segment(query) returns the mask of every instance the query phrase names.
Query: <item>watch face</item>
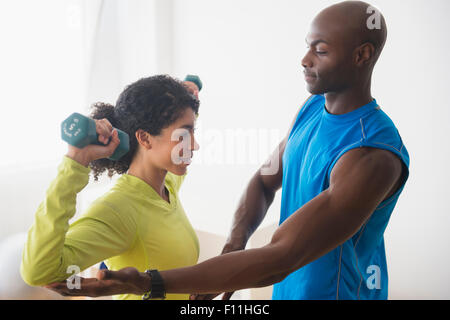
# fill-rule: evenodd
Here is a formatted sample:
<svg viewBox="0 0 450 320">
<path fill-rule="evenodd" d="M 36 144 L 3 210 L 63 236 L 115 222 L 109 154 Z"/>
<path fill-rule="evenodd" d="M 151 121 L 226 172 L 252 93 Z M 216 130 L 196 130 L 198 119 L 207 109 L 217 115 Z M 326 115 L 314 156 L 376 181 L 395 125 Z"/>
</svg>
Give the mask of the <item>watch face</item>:
<svg viewBox="0 0 450 320">
<path fill-rule="evenodd" d="M 151 295 L 151 294 L 152 293 L 149 292 L 145 293 L 142 297 L 143 300 L 149 300 Z"/>
</svg>

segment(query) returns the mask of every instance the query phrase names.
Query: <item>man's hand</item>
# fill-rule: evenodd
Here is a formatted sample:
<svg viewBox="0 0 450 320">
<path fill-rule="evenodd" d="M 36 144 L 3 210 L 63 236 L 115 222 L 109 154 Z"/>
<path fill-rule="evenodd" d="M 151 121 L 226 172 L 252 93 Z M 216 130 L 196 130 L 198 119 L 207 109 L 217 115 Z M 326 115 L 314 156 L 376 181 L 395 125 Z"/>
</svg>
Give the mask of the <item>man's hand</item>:
<svg viewBox="0 0 450 320">
<path fill-rule="evenodd" d="M 151 281 L 148 275 L 140 272 L 136 269 L 132 267 L 127 267 L 118 271 L 104 270 L 98 271 L 97 278 L 84 278 L 80 277 L 80 289 L 69 289 L 67 285 L 66 281 L 58 282 L 47 285 L 45 287 L 58 293 L 64 296 L 87 296 L 92 297 L 107 296 L 121 294 L 129 294 L 142 295 L 149 290 Z"/>
</svg>

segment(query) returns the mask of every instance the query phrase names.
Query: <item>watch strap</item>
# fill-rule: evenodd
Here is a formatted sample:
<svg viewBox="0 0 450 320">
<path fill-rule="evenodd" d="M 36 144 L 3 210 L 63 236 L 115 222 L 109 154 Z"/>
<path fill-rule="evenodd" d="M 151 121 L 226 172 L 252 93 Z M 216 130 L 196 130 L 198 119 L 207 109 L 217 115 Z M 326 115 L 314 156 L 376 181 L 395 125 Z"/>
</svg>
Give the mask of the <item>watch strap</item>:
<svg viewBox="0 0 450 320">
<path fill-rule="evenodd" d="M 162 278 L 160 274 L 157 269 L 154 269 L 150 270 L 146 270 L 145 273 L 146 273 L 150 276 L 151 282 L 151 286 L 149 291 L 143 295 L 142 299 L 144 300 L 155 299 L 165 299 L 166 296 L 164 283 Z"/>
</svg>

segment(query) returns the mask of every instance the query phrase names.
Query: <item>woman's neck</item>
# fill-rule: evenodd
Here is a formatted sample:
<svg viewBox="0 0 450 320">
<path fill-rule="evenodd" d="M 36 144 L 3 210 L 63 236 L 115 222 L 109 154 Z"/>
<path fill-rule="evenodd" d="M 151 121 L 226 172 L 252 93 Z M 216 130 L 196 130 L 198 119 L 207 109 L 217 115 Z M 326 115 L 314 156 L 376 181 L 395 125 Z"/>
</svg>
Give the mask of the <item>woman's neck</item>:
<svg viewBox="0 0 450 320">
<path fill-rule="evenodd" d="M 165 190 L 165 177 L 167 173 L 167 170 L 157 168 L 151 165 L 147 165 L 145 166 L 140 164 L 133 161 L 130 166 L 127 174 L 137 177 L 144 181 L 152 187 L 160 196 L 164 200 L 168 201 L 168 196 Z"/>
</svg>

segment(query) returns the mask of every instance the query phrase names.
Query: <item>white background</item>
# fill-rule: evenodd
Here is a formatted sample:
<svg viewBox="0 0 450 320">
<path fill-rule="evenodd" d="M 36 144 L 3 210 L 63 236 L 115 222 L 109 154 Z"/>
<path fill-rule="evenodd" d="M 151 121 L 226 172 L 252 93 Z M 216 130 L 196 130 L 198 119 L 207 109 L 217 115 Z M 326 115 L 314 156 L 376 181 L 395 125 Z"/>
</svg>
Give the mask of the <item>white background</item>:
<svg viewBox="0 0 450 320">
<path fill-rule="evenodd" d="M 141 77 L 164 72 L 182 79 L 187 73 L 199 74 L 203 82 L 198 133 L 200 147 L 181 192 L 183 205 L 195 229 L 227 236 L 236 204 L 251 176 L 286 132 L 298 108 L 308 96 L 302 76 L 301 60 L 306 50 L 305 39 L 311 19 L 322 9 L 337 1 L 259 0 L 135 0 L 131 1 L 59 0 L 0 1 L 0 88 L 1 92 L 0 223 L 0 241 L 15 233 L 26 231 L 32 224 L 34 213 L 46 190 L 66 149 L 59 135 L 59 123 L 73 111 L 87 112 L 90 104 L 97 101 L 113 103 L 125 86 Z M 447 161 L 450 155 L 448 137 L 450 114 L 447 96 L 450 70 L 448 41 L 450 4 L 447 0 L 419 0 L 397 1 L 371 1 L 385 14 L 389 31 L 387 43 L 374 74 L 372 94 L 398 128 L 411 157 L 410 178 L 393 214 L 385 236 L 390 278 L 389 293 L 390 299 L 450 299 L 450 215 Z M 228 162 L 215 147 L 228 139 L 238 140 L 258 155 L 257 159 L 244 156 L 244 163 Z M 79 196 L 79 214 L 91 201 L 110 188 L 113 182 L 105 179 L 100 183 L 91 183 Z M 278 194 L 262 226 L 268 226 L 278 221 L 280 198 Z M 236 147 L 224 149 L 233 160 L 242 155 L 242 151 Z M 258 140 L 258 149 L 245 135 L 256 133 L 268 138 Z M 238 130 L 244 131 L 244 136 L 229 136 Z"/>
</svg>

